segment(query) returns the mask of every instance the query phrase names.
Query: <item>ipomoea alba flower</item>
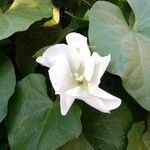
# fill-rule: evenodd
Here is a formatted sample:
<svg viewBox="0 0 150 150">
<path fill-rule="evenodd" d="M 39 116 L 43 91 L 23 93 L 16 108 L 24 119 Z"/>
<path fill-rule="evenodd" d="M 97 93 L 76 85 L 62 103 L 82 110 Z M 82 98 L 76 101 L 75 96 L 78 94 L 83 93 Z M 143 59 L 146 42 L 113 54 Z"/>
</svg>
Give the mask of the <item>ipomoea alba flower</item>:
<svg viewBox="0 0 150 150">
<path fill-rule="evenodd" d="M 36 61 L 41 64 L 49 68 L 49 76 L 55 91 L 55 93 L 60 95 L 61 114 L 65 116 L 76 98 L 84 101 L 86 103 L 98 110 L 105 113 L 109 113 L 110 111 L 119 107 L 121 103 L 120 99 L 106 92 L 98 87 L 100 80 L 106 69 L 110 61 L 110 55 L 102 57 L 97 53 L 95 52 L 91 55 L 87 42 L 87 38 L 82 35 L 78 33 L 69 33 L 66 37 L 67 44 L 57 44 L 48 48 L 43 54 L 43 55 L 37 58 Z"/>
</svg>

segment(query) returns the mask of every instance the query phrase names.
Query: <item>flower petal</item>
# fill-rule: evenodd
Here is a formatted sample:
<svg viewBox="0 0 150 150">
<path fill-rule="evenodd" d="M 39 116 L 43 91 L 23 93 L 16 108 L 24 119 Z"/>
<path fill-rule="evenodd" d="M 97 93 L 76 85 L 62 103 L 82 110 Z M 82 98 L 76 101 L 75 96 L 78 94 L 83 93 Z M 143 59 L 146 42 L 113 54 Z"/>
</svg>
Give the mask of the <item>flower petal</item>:
<svg viewBox="0 0 150 150">
<path fill-rule="evenodd" d="M 92 57 L 88 57 L 90 58 L 85 59 L 84 66 L 84 74 L 87 81 L 90 81 L 92 77 L 94 70 L 94 61 Z"/>
<path fill-rule="evenodd" d="M 71 47 L 77 49 L 83 57 L 83 58 L 89 56 L 90 56 L 90 52 L 87 42 L 87 38 L 84 36 L 78 33 L 74 32 L 71 32 L 73 33 L 69 33 L 66 37 L 66 40 L 69 47 Z"/>
<path fill-rule="evenodd" d="M 98 53 L 94 52 L 92 55 L 92 57 L 94 60 L 95 68 L 94 66 L 94 71 L 91 81 L 92 82 L 98 85 L 100 82 L 100 80 L 104 73 L 110 61 L 110 58 L 111 60 L 110 54 L 107 56 L 101 57 Z"/>
<path fill-rule="evenodd" d="M 60 55 L 59 59 L 55 62 L 49 70 L 49 76 L 53 86 L 57 95 L 58 94 L 61 92 L 71 88 L 74 87 L 74 84 L 72 76 L 70 69 L 70 67 L 68 62 L 65 56 L 64 55 Z"/>
<path fill-rule="evenodd" d="M 112 110 L 117 108 L 119 107 L 121 103 L 121 99 L 118 98 L 110 94 L 99 88 L 95 85 L 89 83 L 88 85 L 89 87 L 89 93 L 92 94 L 92 95 L 97 97 L 101 99 L 107 108 L 108 110 Z"/>
<path fill-rule="evenodd" d="M 42 56 L 40 56 L 36 59 L 36 63 L 37 62 L 44 66 L 49 67 L 50 67 L 50 65 L 48 59 Z"/>
<path fill-rule="evenodd" d="M 84 102 L 96 109 L 100 111 L 105 113 L 109 113 L 109 111 L 105 105 L 102 100 L 97 97 L 92 96 L 92 95 L 85 90 L 79 87 L 77 87 L 66 91 L 67 94 L 75 98 L 83 100 Z"/>
<path fill-rule="evenodd" d="M 75 99 L 75 98 L 68 95 L 64 93 L 61 93 L 60 96 L 60 103 L 61 113 L 62 115 L 66 115 L 69 110 Z"/>
<path fill-rule="evenodd" d="M 50 68 L 56 61 L 58 58 L 59 60 L 59 56 L 63 54 L 64 54 L 69 61 L 70 64 L 72 69 L 76 71 L 79 68 L 80 64 L 80 56 L 78 52 L 76 52 L 78 51 L 71 48 L 67 47 L 69 46 L 65 44 L 56 44 L 56 45 L 49 47 L 43 54 L 43 55 L 37 58 L 36 61 L 41 64 L 45 66 Z"/>
</svg>

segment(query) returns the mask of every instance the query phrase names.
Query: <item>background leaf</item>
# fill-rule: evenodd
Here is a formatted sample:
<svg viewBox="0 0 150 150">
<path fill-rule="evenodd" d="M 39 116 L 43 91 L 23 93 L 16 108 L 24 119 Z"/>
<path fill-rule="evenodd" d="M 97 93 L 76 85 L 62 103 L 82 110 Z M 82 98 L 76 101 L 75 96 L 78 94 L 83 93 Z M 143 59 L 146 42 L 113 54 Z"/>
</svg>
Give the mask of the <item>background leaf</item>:
<svg viewBox="0 0 150 150">
<path fill-rule="evenodd" d="M 112 58 L 109 70 L 111 73 L 119 75 L 123 79 L 123 84 L 128 93 L 132 95 L 139 104 L 146 109 L 150 111 L 150 83 L 149 85 L 150 69 L 149 65 L 150 63 L 150 50 L 149 52 L 150 46 L 150 16 L 148 15 L 150 12 L 150 0 L 127 0 L 133 10 L 135 17 L 135 21 L 134 25 L 132 29 L 130 28 L 125 20 L 123 15 L 120 9 L 116 6 L 110 3 L 106 2 L 97 2 L 92 8 L 90 12 L 90 21 L 89 34 L 90 42 L 91 46 L 95 46 L 96 50 L 103 55 L 108 55 L 106 54 L 111 53 Z"/>
<path fill-rule="evenodd" d="M 0 36 L 0 40 L 8 37 L 14 33 L 20 31 L 26 30 L 29 26 L 35 22 L 35 21 L 40 20 L 43 18 L 47 18 L 52 16 L 52 7 L 51 0 L 14 0 L 14 1 L 10 8 L 4 13 L 0 12 L 0 29 L 1 33 Z"/>
<path fill-rule="evenodd" d="M 12 101 L 11 100 L 9 115 L 6 124 L 8 128 L 8 133 L 9 143 L 12 150 L 31 150 L 29 149 L 36 150 L 54 150 L 67 142 L 71 139 L 78 137 L 81 131 L 81 125 L 80 118 L 81 112 L 79 108 L 74 106 L 70 111 L 65 117 L 60 114 L 59 102 L 57 100 L 54 104 L 48 97 L 45 83 L 45 79 L 42 75 L 34 74 L 30 74 L 18 83 L 15 94 Z"/>
<path fill-rule="evenodd" d="M 147 146 L 145 145 L 142 138 L 144 130 L 145 130 L 145 122 L 137 122 L 139 123 L 135 123 L 133 124 L 131 129 L 128 134 L 128 141 L 129 141 L 128 145 L 127 150 L 149 150 L 145 147 Z"/>
<path fill-rule="evenodd" d="M 84 107 L 86 108 L 83 109 L 83 114 L 82 118 L 83 122 L 83 132 L 85 136 L 94 148 L 94 150 L 117 150 L 115 149 L 124 150 L 126 147 L 127 143 L 127 139 L 126 135 L 131 125 L 132 121 L 132 117 L 131 113 L 125 104 L 122 104 L 117 110 L 113 111 L 109 114 L 104 114 L 97 111 L 93 109 Z"/>
<path fill-rule="evenodd" d="M 66 144 L 63 146 L 57 149 L 58 150 L 94 150 L 92 147 L 82 134 L 78 137 L 79 138 L 70 141 Z"/>
<path fill-rule="evenodd" d="M 1 53 L 3 52 L 0 52 L 0 53 L 0 122 L 2 121 L 7 114 L 7 106 L 9 98 L 10 98 L 14 91 L 16 82 L 15 74 L 13 66 L 11 62 L 8 57 Z"/>
</svg>

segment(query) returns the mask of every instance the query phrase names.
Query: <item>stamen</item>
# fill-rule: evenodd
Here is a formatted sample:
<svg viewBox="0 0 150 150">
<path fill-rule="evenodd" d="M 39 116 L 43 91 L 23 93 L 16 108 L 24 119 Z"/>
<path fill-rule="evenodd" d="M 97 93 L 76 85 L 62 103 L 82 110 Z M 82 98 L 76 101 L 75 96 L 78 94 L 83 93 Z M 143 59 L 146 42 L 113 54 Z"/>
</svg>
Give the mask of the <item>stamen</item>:
<svg viewBox="0 0 150 150">
<path fill-rule="evenodd" d="M 84 80 L 84 76 L 82 75 L 77 74 L 79 73 L 74 73 L 75 78 L 76 82 L 80 85 L 83 84 Z"/>
</svg>

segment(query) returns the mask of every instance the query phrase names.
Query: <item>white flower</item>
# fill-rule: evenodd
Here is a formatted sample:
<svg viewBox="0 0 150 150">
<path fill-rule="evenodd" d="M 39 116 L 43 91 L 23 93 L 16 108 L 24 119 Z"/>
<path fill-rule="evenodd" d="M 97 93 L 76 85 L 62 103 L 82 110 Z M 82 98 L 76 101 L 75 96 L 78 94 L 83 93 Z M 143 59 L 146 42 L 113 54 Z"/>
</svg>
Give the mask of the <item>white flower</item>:
<svg viewBox="0 0 150 150">
<path fill-rule="evenodd" d="M 49 76 L 53 86 L 55 90 L 55 93 L 60 95 L 61 114 L 65 116 L 76 98 L 84 101 L 86 103 L 98 110 L 105 113 L 109 113 L 110 111 L 119 107 L 121 103 L 120 99 L 106 92 L 98 87 L 100 80 L 106 69 L 110 61 L 110 55 L 102 57 L 97 53 L 95 52 L 91 55 L 90 51 L 87 44 L 87 38 L 78 33 L 69 33 L 66 37 L 67 44 L 57 44 L 48 48 L 43 54 L 43 55 L 37 58 L 36 61 L 41 64 L 45 66 L 50 68 L 49 71 Z"/>
</svg>

